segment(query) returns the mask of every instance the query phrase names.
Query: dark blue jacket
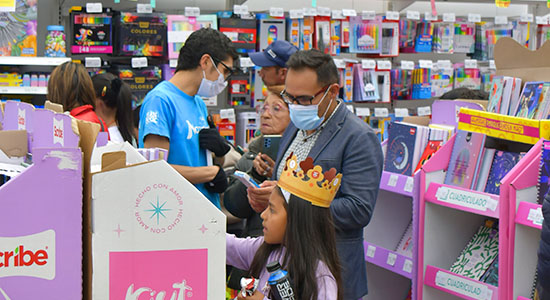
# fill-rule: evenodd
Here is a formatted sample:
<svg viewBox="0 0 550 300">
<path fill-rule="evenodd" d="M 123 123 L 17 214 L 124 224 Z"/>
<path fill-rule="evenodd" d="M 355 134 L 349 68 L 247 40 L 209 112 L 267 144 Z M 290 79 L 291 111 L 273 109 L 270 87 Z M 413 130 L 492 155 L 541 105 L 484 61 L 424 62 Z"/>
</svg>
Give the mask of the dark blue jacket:
<svg viewBox="0 0 550 300">
<path fill-rule="evenodd" d="M 342 102 L 332 117 L 325 126 L 309 154 L 314 160 L 314 165 L 320 165 L 325 171 L 333 167 L 343 175 L 341 187 L 330 207 L 336 227 L 336 243 L 343 270 L 344 294 L 344 299 L 358 299 L 367 294 L 366 264 L 364 258 L 363 235 L 363 228 L 370 222 L 372 213 L 376 202 L 384 160 L 380 143 L 372 128 L 348 110 Z M 276 167 L 280 164 L 283 156 L 296 135 L 298 130 L 291 122 L 282 137 Z"/>
<path fill-rule="evenodd" d="M 543 213 L 544 219 L 542 227 L 541 239 L 538 254 L 537 275 L 538 273 L 539 286 L 543 288 L 541 299 L 550 299 L 550 193 L 546 195 L 543 205 Z"/>
</svg>

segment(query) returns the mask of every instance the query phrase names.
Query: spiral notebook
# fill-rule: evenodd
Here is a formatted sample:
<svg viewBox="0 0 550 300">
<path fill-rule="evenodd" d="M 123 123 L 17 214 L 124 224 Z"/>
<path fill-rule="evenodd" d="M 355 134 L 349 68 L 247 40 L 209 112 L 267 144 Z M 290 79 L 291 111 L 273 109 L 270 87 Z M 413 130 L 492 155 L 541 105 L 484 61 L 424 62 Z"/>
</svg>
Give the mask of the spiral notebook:
<svg viewBox="0 0 550 300">
<path fill-rule="evenodd" d="M 474 180 L 482 155 L 482 150 L 485 143 L 485 135 L 481 133 L 470 132 L 466 131 L 458 130 L 452 152 L 445 180 L 445 184 L 470 189 L 475 182 Z"/>
<path fill-rule="evenodd" d="M 546 196 L 549 190 L 550 168 L 550 141 L 545 140 L 542 144 L 541 156 L 539 174 L 538 187 L 538 204 L 542 204 L 545 196 Z"/>
<path fill-rule="evenodd" d="M 412 257 L 413 251 L 412 227 L 412 219 L 400 240 L 395 251 L 400 254 L 404 255 L 408 257 Z"/>
</svg>

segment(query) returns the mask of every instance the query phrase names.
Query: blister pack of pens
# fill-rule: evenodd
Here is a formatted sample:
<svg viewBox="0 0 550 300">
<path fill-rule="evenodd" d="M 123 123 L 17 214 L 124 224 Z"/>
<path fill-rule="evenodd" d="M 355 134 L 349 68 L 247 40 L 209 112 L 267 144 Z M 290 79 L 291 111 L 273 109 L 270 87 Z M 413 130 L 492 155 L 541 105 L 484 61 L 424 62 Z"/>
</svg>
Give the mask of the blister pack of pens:
<svg viewBox="0 0 550 300">
<path fill-rule="evenodd" d="M 529 47 L 530 37 L 530 23 L 528 22 L 522 22 L 519 20 L 515 20 L 511 22 L 513 27 L 512 30 L 512 38 L 521 44 L 528 48 Z"/>
<path fill-rule="evenodd" d="M 430 80 L 431 76 L 431 69 L 425 68 L 419 68 L 412 71 L 412 99 L 427 99 L 431 98 L 431 84 Z"/>
<path fill-rule="evenodd" d="M 331 40 L 331 21 L 330 17 L 322 16 L 316 16 L 314 19 L 315 28 L 314 26 L 314 48 L 317 49 L 326 54 L 330 54 Z"/>
<path fill-rule="evenodd" d="M 453 78 L 454 74 L 454 70 L 451 66 L 451 68 L 434 68 L 431 73 L 431 85 L 432 97 L 440 97 L 445 93 L 453 89 L 454 80 Z"/>
<path fill-rule="evenodd" d="M 416 33 L 415 51 L 420 53 L 423 52 L 432 52 L 432 44 L 434 29 L 434 24 L 429 21 L 422 21 L 417 24 Z"/>
<path fill-rule="evenodd" d="M 363 53 L 380 54 L 381 50 L 381 40 L 382 28 L 380 20 L 364 20 L 360 17 L 350 17 L 350 28 L 351 32 L 350 47 L 350 52 L 355 53 Z"/>
<path fill-rule="evenodd" d="M 385 20 L 382 24 L 381 51 L 380 56 L 384 56 L 388 57 L 393 56 L 399 56 L 399 21 L 391 21 Z"/>
<path fill-rule="evenodd" d="M 470 53 L 474 53 L 475 47 L 475 24 L 473 23 L 459 22 L 454 24 L 454 53 L 464 53 L 468 54 Z"/>
<path fill-rule="evenodd" d="M 463 64 L 459 64 L 457 68 L 455 68 L 454 79 L 454 88 L 466 87 L 473 90 L 477 90 L 481 89 L 481 77 L 479 68 L 474 68 L 470 69 L 464 68 Z"/>
<path fill-rule="evenodd" d="M 414 20 L 410 19 L 400 19 L 399 24 L 399 44 L 400 52 L 405 53 L 411 53 L 415 52 L 416 33 L 417 33 L 416 29 L 419 21 Z"/>
<path fill-rule="evenodd" d="M 392 69 L 390 73 L 391 81 L 391 99 L 404 100 L 411 99 L 411 90 L 412 70 L 407 70 L 400 68 Z"/>
<path fill-rule="evenodd" d="M 330 22 L 330 54 L 335 56 L 340 55 L 341 51 L 342 33 L 342 20 L 334 19 L 333 18 Z"/>
<path fill-rule="evenodd" d="M 359 102 L 364 101 L 377 101 L 380 99 L 377 81 L 377 77 L 375 71 L 372 69 L 363 69 L 358 63 L 354 68 L 354 78 L 355 82 L 354 89 L 354 100 Z"/>
<path fill-rule="evenodd" d="M 455 30 L 454 23 L 436 23 L 434 27 L 433 46 L 433 52 L 438 53 L 443 53 L 450 54 L 454 53 L 454 32 Z"/>
</svg>

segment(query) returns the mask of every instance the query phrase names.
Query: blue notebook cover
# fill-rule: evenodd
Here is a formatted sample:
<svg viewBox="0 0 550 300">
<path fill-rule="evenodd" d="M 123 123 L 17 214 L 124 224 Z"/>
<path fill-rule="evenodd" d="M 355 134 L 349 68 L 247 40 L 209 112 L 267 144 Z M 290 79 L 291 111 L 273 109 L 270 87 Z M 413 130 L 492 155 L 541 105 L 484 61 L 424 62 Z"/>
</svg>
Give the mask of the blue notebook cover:
<svg viewBox="0 0 550 300">
<path fill-rule="evenodd" d="M 417 128 L 414 126 L 396 122 L 390 124 L 389 131 L 389 137 L 387 147 L 387 151 L 385 159 L 385 165 L 384 170 L 389 172 L 411 176 L 414 166 L 412 166 L 413 162 L 415 145 L 416 141 Z"/>
<path fill-rule="evenodd" d="M 492 194 L 499 195 L 500 191 L 500 182 L 505 175 L 518 163 L 521 158 L 521 154 L 512 152 L 501 151 L 497 151 L 495 154 L 490 172 L 485 190 L 486 193 L 490 193 Z"/>
<path fill-rule="evenodd" d="M 456 186 L 468 189 L 472 189 L 472 185 L 475 184 L 474 180 L 478 165 L 481 159 L 485 142 L 485 135 L 481 133 L 470 132 L 461 130 L 458 130 L 455 140 L 444 184 Z"/>
<path fill-rule="evenodd" d="M 524 118 L 530 118 L 536 110 L 538 106 L 541 94 L 543 88 L 544 82 L 527 82 L 525 85 L 520 98 L 518 111 L 516 116 Z"/>
<path fill-rule="evenodd" d="M 542 204 L 544 199 L 547 194 L 549 190 L 550 170 L 550 141 L 543 141 L 541 154 L 540 169 L 538 187 L 538 204 Z"/>
</svg>

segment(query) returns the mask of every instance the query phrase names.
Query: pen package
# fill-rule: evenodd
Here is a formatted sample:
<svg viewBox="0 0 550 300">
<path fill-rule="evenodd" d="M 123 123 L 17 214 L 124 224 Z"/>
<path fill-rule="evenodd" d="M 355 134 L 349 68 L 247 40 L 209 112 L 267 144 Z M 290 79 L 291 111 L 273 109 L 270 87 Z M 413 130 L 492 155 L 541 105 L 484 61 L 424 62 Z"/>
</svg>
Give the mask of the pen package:
<svg viewBox="0 0 550 300">
<path fill-rule="evenodd" d="M 382 28 L 380 20 L 364 20 L 360 17 L 350 17 L 350 28 L 352 33 L 350 43 L 350 52 L 355 53 L 363 53 L 380 54 L 381 50 L 381 40 Z"/>
<path fill-rule="evenodd" d="M 390 70 L 376 70 L 375 73 L 377 87 L 380 99 L 376 102 L 383 102 L 387 103 L 391 102 L 391 85 Z"/>
<path fill-rule="evenodd" d="M 318 16 L 314 18 L 315 27 L 314 32 L 314 41 L 315 48 L 326 54 L 330 54 L 331 38 L 331 22 L 330 17 Z"/>
<path fill-rule="evenodd" d="M 300 33 L 302 32 L 300 19 L 287 19 L 287 41 L 289 42 L 298 48 L 302 47 L 300 42 L 301 38 L 301 34 Z"/>
<path fill-rule="evenodd" d="M 341 37 L 341 47 L 345 48 L 349 48 L 350 42 L 351 31 L 350 28 L 350 21 L 348 16 L 346 19 L 342 19 L 341 22 L 341 32 L 342 30 Z"/>
<path fill-rule="evenodd" d="M 519 44 L 523 45 L 528 48 L 529 48 L 530 36 L 530 23 L 526 22 L 520 22 L 519 20 L 515 20 L 511 22 L 513 27 L 512 30 L 512 38 L 518 42 Z"/>
<path fill-rule="evenodd" d="M 419 68 L 412 71 L 412 99 L 427 99 L 431 98 L 431 81 L 430 83 L 431 75 L 431 69 L 423 68 Z"/>
<path fill-rule="evenodd" d="M 335 56 L 340 55 L 341 49 L 342 36 L 342 32 L 341 25 L 342 27 L 342 22 L 343 21 L 334 19 L 330 21 L 331 28 L 330 26 L 330 30 L 331 35 L 330 40 L 330 54 Z"/>
<path fill-rule="evenodd" d="M 437 23 L 434 25 L 433 48 L 433 52 L 438 53 L 443 53 L 450 54 L 454 53 L 454 48 L 453 44 L 454 40 L 454 32 L 455 30 L 454 23 Z"/>
<path fill-rule="evenodd" d="M 460 22 L 454 24 L 454 53 L 464 53 L 468 54 L 470 53 L 474 53 L 475 47 L 475 24 L 471 23 Z"/>
<path fill-rule="evenodd" d="M 419 21 L 407 19 L 400 19 L 399 24 L 399 44 L 400 52 L 405 53 L 414 53 L 415 51 L 416 31 Z"/>
<path fill-rule="evenodd" d="M 354 95 L 353 91 L 354 83 L 354 78 L 353 74 L 354 64 L 347 62 L 344 70 L 343 91 L 343 98 L 344 102 L 351 102 L 355 99 L 353 99 Z"/>
<path fill-rule="evenodd" d="M 432 41 L 433 37 L 434 27 L 433 23 L 428 21 L 423 21 L 418 23 L 416 28 L 417 34 L 416 33 L 415 52 L 432 52 Z"/>
<path fill-rule="evenodd" d="M 199 25 L 195 17 L 188 17 L 180 15 L 167 15 L 168 29 L 168 57 L 171 59 L 177 59 L 178 57 L 180 48 L 184 45 L 184 43 L 189 35 L 196 30 L 200 29 L 200 23 Z"/>
<path fill-rule="evenodd" d="M 481 89 L 481 77 L 479 69 L 467 69 L 463 67 L 463 64 L 459 64 L 459 67 L 455 68 L 454 81 L 454 88 L 466 87 L 473 90 L 477 90 Z"/>
<path fill-rule="evenodd" d="M 354 78 L 355 82 L 354 89 L 354 101 L 360 102 L 363 101 L 378 101 L 380 98 L 378 88 L 376 72 L 371 69 L 363 69 L 358 63 L 354 68 Z"/>
<path fill-rule="evenodd" d="M 433 69 L 431 73 L 431 85 L 432 97 L 439 97 L 453 89 L 454 79 L 453 80 L 454 72 L 454 68 L 443 68 L 441 69 Z"/>
<path fill-rule="evenodd" d="M 308 16 L 310 17 L 305 17 L 302 19 L 300 19 L 301 25 L 302 33 L 301 37 L 300 50 L 308 50 L 313 49 L 314 41 L 314 29 L 315 31 L 314 17 Z"/>
<path fill-rule="evenodd" d="M 410 99 L 411 95 L 410 94 L 411 88 L 412 70 L 406 70 L 400 68 L 396 69 L 392 69 L 390 72 L 391 82 L 391 99 L 403 100 Z"/>
<path fill-rule="evenodd" d="M 541 47 L 546 41 L 550 39 L 550 25 L 544 25 L 541 24 L 537 25 L 537 49 Z"/>
<path fill-rule="evenodd" d="M 380 56 L 399 56 L 399 22 L 393 21 L 384 21 L 382 24 L 382 44 Z"/>
</svg>

